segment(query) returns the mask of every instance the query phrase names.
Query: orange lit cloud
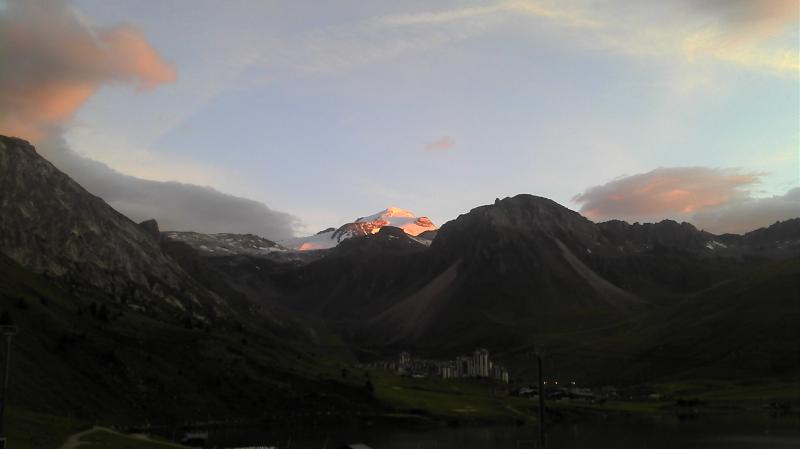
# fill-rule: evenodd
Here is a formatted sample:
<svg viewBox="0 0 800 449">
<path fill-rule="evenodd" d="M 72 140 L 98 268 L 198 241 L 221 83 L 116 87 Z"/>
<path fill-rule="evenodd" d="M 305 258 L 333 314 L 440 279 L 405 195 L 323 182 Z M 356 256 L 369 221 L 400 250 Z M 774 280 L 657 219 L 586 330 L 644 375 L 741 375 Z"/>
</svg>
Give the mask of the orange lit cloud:
<svg viewBox="0 0 800 449">
<path fill-rule="evenodd" d="M 768 39 L 798 20 L 800 9 L 796 0 L 720 0 L 716 1 L 701 0 L 693 2 L 696 8 L 703 10 L 719 18 L 730 30 L 731 34 L 737 34 L 733 39 Z"/>
<path fill-rule="evenodd" d="M 434 141 L 429 143 L 425 146 L 425 150 L 429 152 L 445 152 L 455 148 L 456 142 L 453 137 L 448 136 L 444 136 Z"/>
<path fill-rule="evenodd" d="M 574 197 L 573 201 L 581 205 L 581 213 L 594 220 L 622 219 L 634 221 L 643 220 L 656 220 L 666 218 L 676 218 L 697 212 L 711 209 L 750 198 L 746 188 L 758 182 L 760 175 L 732 169 L 716 169 L 701 167 L 678 167 L 676 168 L 660 168 L 647 173 L 623 177 L 602 185 L 593 187 Z"/>
<path fill-rule="evenodd" d="M 128 83 L 140 90 L 149 90 L 161 84 L 174 81 L 176 77 L 174 68 L 166 63 L 137 30 L 127 25 L 120 25 L 108 28 L 89 25 L 62 0 L 10 0 L 5 8 L 0 11 L 0 124 L 0 133 L 21 137 L 38 142 L 64 122 L 103 85 L 116 82 Z"/>
</svg>

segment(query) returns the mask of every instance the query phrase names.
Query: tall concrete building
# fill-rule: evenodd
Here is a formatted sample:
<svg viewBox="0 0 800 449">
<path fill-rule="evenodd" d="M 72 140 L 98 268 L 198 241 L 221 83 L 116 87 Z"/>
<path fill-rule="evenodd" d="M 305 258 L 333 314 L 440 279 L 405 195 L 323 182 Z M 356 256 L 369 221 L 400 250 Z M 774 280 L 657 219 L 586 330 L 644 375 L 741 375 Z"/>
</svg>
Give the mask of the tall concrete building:
<svg viewBox="0 0 800 449">
<path fill-rule="evenodd" d="M 410 352 L 401 352 L 399 356 L 398 364 L 397 369 L 397 373 L 403 375 L 410 374 L 412 366 L 412 360 Z"/>
<path fill-rule="evenodd" d="M 489 354 L 489 350 L 482 348 L 478 348 L 474 353 L 473 358 L 473 362 L 475 366 L 475 370 L 474 377 L 490 377 L 491 373 Z"/>
<path fill-rule="evenodd" d="M 504 368 L 498 365 L 494 365 L 492 368 L 492 378 L 498 381 L 505 383 L 509 383 L 509 375 L 508 371 Z"/>
</svg>

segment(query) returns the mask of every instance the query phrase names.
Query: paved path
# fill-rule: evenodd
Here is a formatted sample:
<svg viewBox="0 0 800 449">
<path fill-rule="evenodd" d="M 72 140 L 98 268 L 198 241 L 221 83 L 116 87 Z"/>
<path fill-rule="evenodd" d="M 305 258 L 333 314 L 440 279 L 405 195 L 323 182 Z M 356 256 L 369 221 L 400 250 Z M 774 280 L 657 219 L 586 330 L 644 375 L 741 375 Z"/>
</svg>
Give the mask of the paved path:
<svg viewBox="0 0 800 449">
<path fill-rule="evenodd" d="M 95 426 L 91 428 L 71 435 L 58 449 L 75 449 L 80 447 L 80 445 L 89 443 L 86 441 L 80 441 L 81 438 L 92 433 L 100 431 L 109 433 L 120 436 L 155 444 L 166 447 L 166 446 L 184 449 L 188 447 L 179 444 L 168 442 L 151 440 L 147 435 L 141 434 L 124 434 L 105 427 Z"/>
<path fill-rule="evenodd" d="M 86 435 L 99 430 L 111 430 L 97 426 L 93 427 L 84 431 L 76 433 L 70 436 L 65 443 L 62 444 L 59 449 L 73 449 L 77 447 L 81 444 L 80 438 Z"/>
</svg>

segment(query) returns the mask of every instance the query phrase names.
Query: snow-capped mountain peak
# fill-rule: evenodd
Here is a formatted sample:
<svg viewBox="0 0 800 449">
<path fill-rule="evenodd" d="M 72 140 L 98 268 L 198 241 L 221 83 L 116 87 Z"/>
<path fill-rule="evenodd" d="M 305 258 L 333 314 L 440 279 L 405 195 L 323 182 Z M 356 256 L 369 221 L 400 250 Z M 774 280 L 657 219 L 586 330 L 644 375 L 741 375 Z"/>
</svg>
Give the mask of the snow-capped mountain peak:
<svg viewBox="0 0 800 449">
<path fill-rule="evenodd" d="M 417 217 L 410 211 L 396 207 L 390 207 L 375 214 L 357 219 L 355 223 L 363 223 L 369 225 L 369 233 L 376 234 L 383 226 L 394 226 L 402 229 L 409 235 L 416 236 L 426 231 L 438 229 L 427 217 Z"/>
<path fill-rule="evenodd" d="M 417 236 L 426 231 L 434 231 L 438 229 L 427 217 L 418 217 L 410 211 L 396 207 L 389 207 L 379 212 L 368 216 L 358 218 L 353 222 L 345 224 L 336 229 L 330 228 L 312 236 L 289 239 L 279 243 L 288 248 L 302 251 L 309 250 L 328 249 L 336 246 L 342 241 L 354 237 L 372 234 L 376 234 L 383 226 L 391 226 L 400 228 L 407 234 L 411 236 Z"/>
<path fill-rule="evenodd" d="M 380 219 L 386 220 L 389 218 L 416 218 L 414 214 L 407 210 L 396 207 L 391 206 L 384 210 L 375 214 L 365 217 L 358 218 L 355 222 L 365 222 L 374 221 Z"/>
</svg>

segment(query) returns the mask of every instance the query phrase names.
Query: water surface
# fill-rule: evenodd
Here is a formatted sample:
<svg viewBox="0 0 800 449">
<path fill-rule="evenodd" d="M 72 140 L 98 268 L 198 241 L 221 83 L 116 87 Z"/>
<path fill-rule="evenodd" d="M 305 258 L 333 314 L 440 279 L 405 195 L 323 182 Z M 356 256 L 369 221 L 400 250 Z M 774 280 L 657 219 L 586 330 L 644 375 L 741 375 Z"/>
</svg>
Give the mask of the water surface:
<svg viewBox="0 0 800 449">
<path fill-rule="evenodd" d="M 732 416 L 703 418 L 684 421 L 671 417 L 641 419 L 619 418 L 558 424 L 549 429 L 546 436 L 548 449 L 758 449 L 777 449 L 800 448 L 800 417 L 771 418 L 766 416 L 746 418 Z M 364 443 L 375 449 L 538 449 L 538 429 L 532 426 L 516 427 L 478 427 L 440 428 L 424 431 L 355 427 L 304 429 L 231 429 L 212 432 L 210 443 L 218 448 L 263 445 L 272 445 L 282 449 L 338 449 L 347 443 Z"/>
</svg>

